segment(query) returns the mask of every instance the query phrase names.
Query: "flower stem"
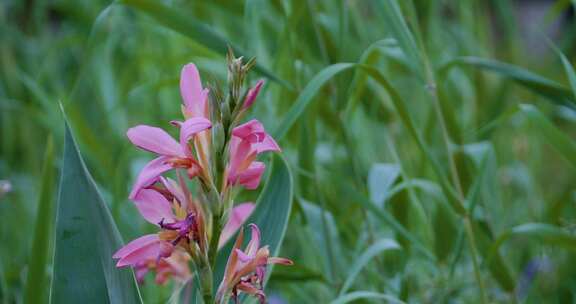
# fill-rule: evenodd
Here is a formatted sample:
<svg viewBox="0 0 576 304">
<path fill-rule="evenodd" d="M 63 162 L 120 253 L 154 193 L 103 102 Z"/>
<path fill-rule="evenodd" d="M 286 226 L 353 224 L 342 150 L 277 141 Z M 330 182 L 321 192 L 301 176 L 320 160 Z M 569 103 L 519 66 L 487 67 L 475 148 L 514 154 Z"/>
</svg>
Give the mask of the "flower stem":
<svg viewBox="0 0 576 304">
<path fill-rule="evenodd" d="M 213 226 L 212 227 L 212 232 L 209 244 L 207 260 L 206 259 L 204 269 L 207 271 L 202 271 L 202 285 L 203 299 L 205 304 L 210 304 L 215 303 L 214 300 L 213 289 L 214 291 L 213 282 L 213 278 L 218 247 L 219 240 L 222 229 L 221 218 L 221 214 L 213 214 L 212 219 Z"/>
</svg>

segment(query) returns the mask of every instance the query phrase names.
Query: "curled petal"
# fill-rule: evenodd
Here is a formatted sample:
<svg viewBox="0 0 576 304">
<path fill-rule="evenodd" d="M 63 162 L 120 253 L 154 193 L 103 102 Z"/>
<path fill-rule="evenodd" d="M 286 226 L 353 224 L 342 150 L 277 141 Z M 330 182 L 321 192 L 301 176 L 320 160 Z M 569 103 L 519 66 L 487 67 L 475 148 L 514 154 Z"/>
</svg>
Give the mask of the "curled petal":
<svg viewBox="0 0 576 304">
<path fill-rule="evenodd" d="M 142 247 L 158 241 L 159 241 L 159 238 L 157 234 L 148 234 L 150 235 L 145 235 L 132 241 L 117 251 L 113 256 L 113 258 L 117 259 L 121 258 Z"/>
<path fill-rule="evenodd" d="M 241 226 L 247 219 L 254 209 L 255 205 L 251 202 L 247 202 L 238 205 L 233 208 L 230 214 L 228 221 L 224 227 L 221 235 L 219 241 L 219 248 L 223 246 Z"/>
<path fill-rule="evenodd" d="M 241 250 L 239 249 L 235 249 L 236 254 L 239 260 L 243 263 L 247 263 L 254 259 L 250 256 L 245 253 Z"/>
<path fill-rule="evenodd" d="M 237 178 L 239 184 L 243 185 L 247 189 L 252 190 L 258 188 L 261 178 L 265 169 L 265 164 L 261 162 L 253 161 L 248 168 L 240 173 Z"/>
<path fill-rule="evenodd" d="M 163 130 L 159 128 L 143 125 L 139 125 L 128 130 L 127 135 L 131 142 L 135 145 L 140 148 L 160 155 L 173 156 L 179 157 L 183 156 L 183 151 L 179 144 L 167 133 Z"/>
<path fill-rule="evenodd" d="M 268 264 L 275 264 L 288 265 L 292 265 L 294 264 L 292 260 L 284 258 L 278 257 L 272 257 L 268 258 Z"/>
<path fill-rule="evenodd" d="M 261 142 L 254 144 L 254 147 L 257 153 L 261 153 L 269 151 L 278 152 L 282 151 L 281 150 L 277 143 L 275 141 L 270 135 L 266 134 L 264 138 Z"/>
<path fill-rule="evenodd" d="M 141 171 L 134 185 L 129 197 L 130 199 L 134 199 L 140 190 L 156 182 L 161 174 L 172 169 L 172 165 L 167 162 L 170 158 L 166 156 L 161 156 L 149 162 Z"/>
<path fill-rule="evenodd" d="M 135 275 L 138 283 L 143 285 L 146 274 L 149 272 L 150 269 L 145 262 L 141 262 L 134 266 Z"/>
<path fill-rule="evenodd" d="M 266 134 L 263 126 L 257 119 L 253 119 L 245 123 L 234 128 L 232 133 L 234 137 L 235 136 L 247 141 L 251 143 L 261 142 L 265 138 Z"/>
<path fill-rule="evenodd" d="M 154 190 L 148 189 L 141 189 L 134 199 L 136 206 L 143 217 L 149 222 L 153 224 L 158 225 L 161 221 L 165 221 L 172 222 L 176 221 L 174 214 L 172 210 L 171 203 L 161 194 Z"/>
<path fill-rule="evenodd" d="M 182 68 L 180 80 L 180 89 L 186 111 L 191 117 L 206 117 L 208 90 L 202 88 L 200 76 L 196 67 L 193 63 L 189 63 Z"/>
<path fill-rule="evenodd" d="M 264 83 L 264 80 L 259 80 L 254 87 L 249 90 L 247 94 L 244 102 L 242 106 L 243 109 L 246 109 L 250 107 L 254 102 L 261 88 Z"/>
<path fill-rule="evenodd" d="M 260 231 L 257 225 L 253 224 L 248 225 L 251 229 L 251 239 L 247 246 L 245 251 L 247 255 L 251 257 L 255 257 L 257 251 L 258 251 L 260 244 Z"/>
<path fill-rule="evenodd" d="M 211 127 L 211 123 L 208 119 L 201 117 L 195 117 L 186 120 L 181 124 L 180 133 L 180 144 L 182 148 L 185 152 L 187 156 L 192 156 L 188 145 L 188 141 L 196 134 Z"/>
<path fill-rule="evenodd" d="M 140 247 L 124 256 L 117 262 L 116 267 L 121 267 L 129 265 L 133 265 L 153 259 L 156 259 L 169 256 L 175 247 L 170 243 L 159 239 L 156 241 Z"/>
<path fill-rule="evenodd" d="M 239 290 L 248 294 L 258 297 L 259 301 L 261 304 L 266 303 L 266 297 L 263 291 L 257 288 L 251 284 L 247 282 L 242 282 L 237 285 L 238 290 Z"/>
<path fill-rule="evenodd" d="M 170 178 L 166 178 L 161 176 L 160 180 L 166 189 L 182 204 L 186 204 L 186 194 L 185 194 L 183 189 L 179 186 L 177 182 Z"/>
</svg>

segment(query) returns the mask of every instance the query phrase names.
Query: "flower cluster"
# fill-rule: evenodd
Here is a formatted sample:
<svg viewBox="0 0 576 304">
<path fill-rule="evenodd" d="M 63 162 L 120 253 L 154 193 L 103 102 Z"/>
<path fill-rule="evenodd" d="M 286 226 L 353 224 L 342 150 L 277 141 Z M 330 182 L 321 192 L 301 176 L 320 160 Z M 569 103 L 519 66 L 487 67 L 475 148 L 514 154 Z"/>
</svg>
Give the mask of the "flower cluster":
<svg viewBox="0 0 576 304">
<path fill-rule="evenodd" d="M 254 295 L 264 302 L 263 282 L 265 277 L 266 265 L 277 263 L 288 265 L 293 263 L 288 259 L 269 257 L 267 246 L 260 248 L 260 231 L 256 225 L 250 224 L 252 238 L 245 251 L 240 250 L 243 240 L 242 226 L 255 207 L 253 203 L 233 204 L 236 195 L 241 188 L 252 190 L 258 188 L 265 167 L 264 163 L 257 161 L 257 155 L 266 152 L 281 152 L 280 148 L 257 119 L 240 124 L 242 117 L 254 102 L 264 82 L 259 80 L 256 85 L 242 94 L 242 86 L 247 72 L 254 64 L 253 59 L 244 65 L 241 58 L 236 58 L 230 53 L 228 57 L 229 76 L 228 81 L 229 91 L 226 97 L 217 89 L 210 90 L 203 87 L 198 70 L 194 64 L 188 64 L 182 69 L 180 81 L 183 121 L 171 121 L 172 125 L 180 131 L 177 141 L 161 128 L 139 125 L 128 130 L 127 135 L 130 141 L 139 148 L 156 154 L 155 158 L 143 167 L 129 196 L 144 219 L 158 228 L 158 232 L 142 236 L 128 243 L 114 254 L 118 267 L 130 266 L 134 268 L 138 281 L 143 282 L 144 276 L 151 271 L 156 273 L 155 283 L 162 284 L 170 278 L 183 282 L 191 280 L 193 271 L 201 275 L 201 286 L 206 304 L 213 302 L 212 274 L 214 269 L 216 252 L 240 229 L 239 235 L 229 258 L 224 277 L 216 296 L 215 303 L 226 303 L 231 297 L 237 301 L 240 292 Z M 192 183 L 196 183 L 197 187 L 188 187 Z"/>
</svg>

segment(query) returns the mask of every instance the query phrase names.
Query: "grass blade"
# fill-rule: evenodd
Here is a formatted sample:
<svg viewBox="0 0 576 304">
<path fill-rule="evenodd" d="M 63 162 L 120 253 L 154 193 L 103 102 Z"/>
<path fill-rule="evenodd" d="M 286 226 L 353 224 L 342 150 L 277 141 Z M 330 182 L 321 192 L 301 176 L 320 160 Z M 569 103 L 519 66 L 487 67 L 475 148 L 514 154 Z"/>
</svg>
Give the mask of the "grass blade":
<svg viewBox="0 0 576 304">
<path fill-rule="evenodd" d="M 374 257 L 380 254 L 385 251 L 389 250 L 400 249 L 400 245 L 395 241 L 391 239 L 385 239 L 379 240 L 373 244 L 356 259 L 354 263 L 351 267 L 346 279 L 341 289 L 340 288 L 339 296 L 343 296 L 348 290 L 353 285 L 354 281 L 360 272 Z"/>
<path fill-rule="evenodd" d="M 570 90 L 562 85 L 552 80 L 546 78 L 520 67 L 495 60 L 476 57 L 461 57 L 453 60 L 446 64 L 440 69 L 441 73 L 445 73 L 454 66 L 459 65 L 471 66 L 496 73 L 502 76 L 510 79 L 531 90 L 535 93 L 561 104 L 569 105 L 575 107 L 575 100 Z"/>
<path fill-rule="evenodd" d="M 357 291 L 341 296 L 338 298 L 331 302 L 331 304 L 343 304 L 358 301 L 361 299 L 367 299 L 382 300 L 386 303 L 405 303 L 401 301 L 394 297 L 389 295 L 368 291 Z"/>
<path fill-rule="evenodd" d="M 214 51 L 219 54 L 224 55 L 229 45 L 232 48 L 237 56 L 248 55 L 242 50 L 233 44 L 222 35 L 214 30 L 208 25 L 196 20 L 190 16 L 185 15 L 178 10 L 166 6 L 157 1 L 149 0 L 123 0 L 120 2 L 146 13 L 163 25 L 177 32 Z M 255 70 L 265 76 L 289 89 L 293 89 L 291 85 L 274 74 L 266 68 L 256 63 Z"/>
<path fill-rule="evenodd" d="M 54 153 L 52 137 L 49 137 L 46 147 L 42 177 L 42 182 L 40 190 L 34 235 L 31 251 L 29 258 L 29 263 L 24 295 L 24 304 L 43 303 L 47 303 L 49 287 L 49 278 L 47 274 L 47 267 L 49 264 L 49 255 L 50 243 L 52 239 L 53 222 L 54 218 L 54 178 L 55 174 L 54 165 Z"/>
<path fill-rule="evenodd" d="M 560 130 L 545 116 L 534 106 L 529 104 L 522 104 L 520 107 L 521 111 L 538 127 L 536 128 L 549 143 L 574 167 L 576 168 L 576 143 L 568 136 Z"/>
<path fill-rule="evenodd" d="M 328 66 L 315 75 L 305 88 L 302 91 L 294 103 L 284 117 L 284 118 L 278 127 L 273 131 L 273 136 L 276 140 L 280 141 L 292 127 L 297 120 L 303 113 L 314 97 L 326 82 L 338 74 L 355 66 L 355 63 L 339 63 Z"/>
</svg>

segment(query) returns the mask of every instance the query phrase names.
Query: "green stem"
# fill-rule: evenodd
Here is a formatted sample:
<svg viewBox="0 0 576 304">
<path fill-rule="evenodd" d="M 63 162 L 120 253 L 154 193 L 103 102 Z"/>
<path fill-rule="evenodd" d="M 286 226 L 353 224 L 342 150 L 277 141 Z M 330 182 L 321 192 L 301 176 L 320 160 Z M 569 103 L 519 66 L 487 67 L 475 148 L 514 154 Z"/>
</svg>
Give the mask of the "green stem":
<svg viewBox="0 0 576 304">
<path fill-rule="evenodd" d="M 423 60 L 425 67 L 427 83 L 432 97 L 432 101 L 438 120 L 441 131 L 443 141 L 447 154 L 452 181 L 456 189 L 460 205 L 465 209 L 465 200 L 456 162 L 450 148 L 450 137 L 446 126 L 446 122 L 441 107 L 436 84 L 434 72 L 431 67 L 426 53 L 422 52 Z M 483 281 L 480 272 L 478 260 L 478 253 L 476 246 L 475 238 L 469 211 L 467 208 L 464 218 L 465 229 L 469 245 L 476 280 L 478 285 L 481 301 L 484 304 L 488 303 Z M 421 39 L 419 44 L 423 45 Z"/>
<path fill-rule="evenodd" d="M 214 288 L 213 285 L 213 270 L 215 269 L 216 259 L 217 254 L 220 235 L 222 231 L 221 214 L 213 214 L 212 219 L 213 226 L 212 227 L 212 233 L 209 244 L 207 260 L 205 260 L 205 264 L 204 268 L 208 271 L 202 271 L 203 293 L 204 304 L 210 304 L 215 303 L 213 293 Z"/>
</svg>

